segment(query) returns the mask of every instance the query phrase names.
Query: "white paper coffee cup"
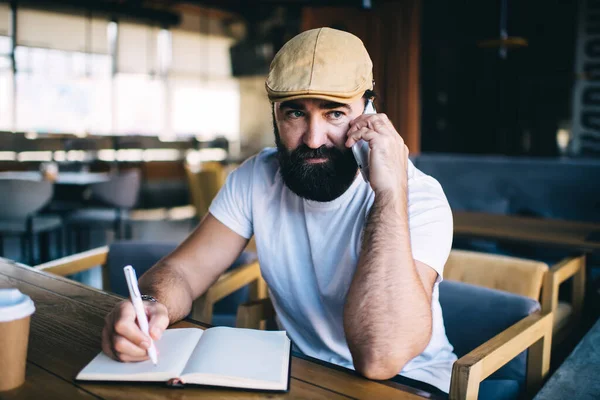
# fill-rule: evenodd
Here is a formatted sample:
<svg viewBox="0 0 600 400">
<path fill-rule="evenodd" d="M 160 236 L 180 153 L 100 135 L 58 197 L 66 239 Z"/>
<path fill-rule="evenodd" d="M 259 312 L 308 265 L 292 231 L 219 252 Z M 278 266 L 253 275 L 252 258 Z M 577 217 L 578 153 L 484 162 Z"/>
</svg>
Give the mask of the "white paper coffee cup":
<svg viewBox="0 0 600 400">
<path fill-rule="evenodd" d="M 5 391 L 10 390 L 22 385 L 25 380 L 27 349 L 30 326 L 30 319 L 35 310 L 34 304 L 30 297 L 22 293 L 17 289 L 0 289 L 0 391 Z"/>
</svg>

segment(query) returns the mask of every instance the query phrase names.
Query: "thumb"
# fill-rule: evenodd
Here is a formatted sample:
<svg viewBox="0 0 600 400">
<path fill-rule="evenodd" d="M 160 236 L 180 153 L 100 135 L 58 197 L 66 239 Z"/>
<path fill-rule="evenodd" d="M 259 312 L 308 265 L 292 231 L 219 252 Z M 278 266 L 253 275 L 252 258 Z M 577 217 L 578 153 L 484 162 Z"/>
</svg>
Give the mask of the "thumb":
<svg viewBox="0 0 600 400">
<path fill-rule="evenodd" d="M 169 325 L 169 319 L 167 310 L 165 306 L 159 303 L 153 303 L 149 304 L 146 304 L 146 312 L 148 316 L 149 321 L 149 334 L 153 340 L 159 340 L 163 333 Z"/>
</svg>

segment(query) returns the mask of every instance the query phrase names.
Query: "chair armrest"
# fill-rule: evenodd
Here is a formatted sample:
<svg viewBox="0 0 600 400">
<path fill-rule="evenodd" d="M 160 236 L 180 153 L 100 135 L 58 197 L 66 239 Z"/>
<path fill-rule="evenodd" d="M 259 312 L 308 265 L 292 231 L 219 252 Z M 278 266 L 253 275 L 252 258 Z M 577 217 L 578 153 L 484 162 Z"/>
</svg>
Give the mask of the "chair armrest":
<svg viewBox="0 0 600 400">
<path fill-rule="evenodd" d="M 502 290 L 528 297 L 538 302 L 545 278 L 549 269 L 547 263 L 509 256 L 477 252 L 473 251 L 453 249 L 450 254 L 444 268 L 444 279 L 458 281 L 485 287 Z"/>
<path fill-rule="evenodd" d="M 260 266 L 257 260 L 225 273 L 199 298 L 195 300 L 192 309 L 192 318 L 203 322 L 210 323 L 212 319 L 212 313 L 214 304 L 218 301 L 232 293 L 249 284 L 254 284 L 259 286 L 262 279 L 260 272 Z M 256 288 L 252 290 L 255 293 L 260 293 L 263 291 Z"/>
<path fill-rule="evenodd" d="M 34 268 L 38 270 L 43 271 L 62 276 L 70 275 L 79 272 L 91 269 L 96 266 L 106 264 L 108 252 L 108 246 L 104 246 L 79 253 L 35 266 Z"/>
<path fill-rule="evenodd" d="M 255 301 L 246 303 L 239 306 L 238 309 L 236 319 L 236 327 L 240 328 L 263 329 L 262 324 L 265 321 L 275 316 L 275 311 L 272 303 L 269 297 Z"/>
<path fill-rule="evenodd" d="M 542 312 L 554 312 L 558 305 L 558 300 L 559 286 L 569 278 L 574 277 L 572 296 L 573 315 L 577 317 L 580 315 L 583 303 L 585 288 L 585 274 L 586 256 L 582 255 L 577 257 L 568 257 L 551 267 L 546 276 L 542 293 Z"/>
<path fill-rule="evenodd" d="M 552 334 L 552 314 L 539 312 L 532 314 L 511 326 L 456 361 L 453 366 L 450 391 L 450 399 L 470 399 L 477 400 L 480 382 L 496 371 L 523 351 L 529 348 L 527 364 L 527 386 L 530 393 L 536 392 L 539 388 L 549 369 Z"/>
</svg>

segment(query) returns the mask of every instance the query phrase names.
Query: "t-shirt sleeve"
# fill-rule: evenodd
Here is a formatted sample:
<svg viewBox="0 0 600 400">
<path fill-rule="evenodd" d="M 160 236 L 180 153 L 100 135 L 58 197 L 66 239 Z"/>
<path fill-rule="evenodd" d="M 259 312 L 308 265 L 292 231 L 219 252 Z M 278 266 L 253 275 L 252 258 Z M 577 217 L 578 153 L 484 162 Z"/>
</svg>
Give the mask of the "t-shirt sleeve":
<svg viewBox="0 0 600 400">
<path fill-rule="evenodd" d="M 451 209 L 441 186 L 435 179 L 423 174 L 409 182 L 409 204 L 408 208 L 411 243 L 413 258 L 433 268 L 438 274 L 437 283 L 442 282 L 444 267 L 449 255 L 452 246 L 453 230 L 453 221 Z"/>
<path fill-rule="evenodd" d="M 224 185 L 212 202 L 209 208 L 209 212 L 222 223 L 238 234 L 248 239 L 252 237 L 253 233 L 252 206 L 252 187 L 254 159 L 249 159 L 234 171 L 229 174 Z"/>
</svg>

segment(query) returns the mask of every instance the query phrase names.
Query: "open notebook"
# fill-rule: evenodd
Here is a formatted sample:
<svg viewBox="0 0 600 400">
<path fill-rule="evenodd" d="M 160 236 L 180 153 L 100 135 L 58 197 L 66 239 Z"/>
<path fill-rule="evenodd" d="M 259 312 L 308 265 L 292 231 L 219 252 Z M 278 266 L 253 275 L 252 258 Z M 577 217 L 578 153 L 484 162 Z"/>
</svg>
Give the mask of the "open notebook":
<svg viewBox="0 0 600 400">
<path fill-rule="evenodd" d="M 136 363 L 124 363 L 113 360 L 103 353 L 98 354 L 77 376 L 76 380 L 101 381 L 131 381 L 166 382 L 175 378 L 186 384 L 208 385 L 260 390 L 289 391 L 291 343 L 284 331 L 267 331 L 222 327 L 214 327 L 206 330 L 191 328 L 166 330 L 156 344 L 159 355 L 156 367 L 150 360 Z"/>
</svg>

